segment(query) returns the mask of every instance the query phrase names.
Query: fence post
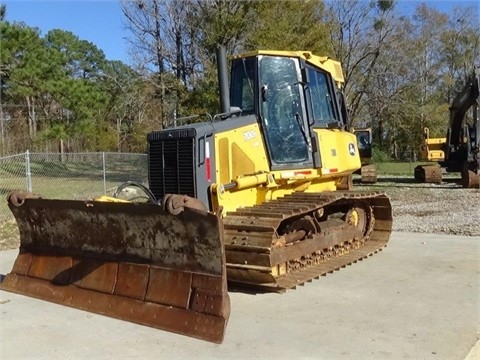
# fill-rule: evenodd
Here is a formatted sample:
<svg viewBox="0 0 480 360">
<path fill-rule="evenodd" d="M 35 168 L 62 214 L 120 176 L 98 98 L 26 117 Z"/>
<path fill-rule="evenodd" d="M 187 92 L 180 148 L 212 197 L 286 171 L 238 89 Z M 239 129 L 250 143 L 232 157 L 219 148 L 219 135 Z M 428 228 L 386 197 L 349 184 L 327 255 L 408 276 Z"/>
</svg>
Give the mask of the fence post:
<svg viewBox="0 0 480 360">
<path fill-rule="evenodd" d="M 31 172 L 30 163 L 30 157 L 29 150 L 27 150 L 25 154 L 26 170 L 26 182 L 27 192 L 32 192 Z"/>
<path fill-rule="evenodd" d="M 102 152 L 102 156 L 103 170 L 103 177 L 104 191 L 105 196 L 107 192 L 106 181 L 106 165 L 105 152 Z"/>
</svg>

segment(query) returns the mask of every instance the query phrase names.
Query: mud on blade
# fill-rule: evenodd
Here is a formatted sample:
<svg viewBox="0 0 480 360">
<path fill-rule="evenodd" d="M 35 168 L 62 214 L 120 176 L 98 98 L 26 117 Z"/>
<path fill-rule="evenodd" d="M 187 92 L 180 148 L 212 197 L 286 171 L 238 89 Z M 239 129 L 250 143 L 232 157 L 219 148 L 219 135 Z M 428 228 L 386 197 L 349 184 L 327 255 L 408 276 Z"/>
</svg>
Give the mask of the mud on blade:
<svg viewBox="0 0 480 360">
<path fill-rule="evenodd" d="M 1 289 L 137 323 L 218 343 L 222 342 L 230 311 L 230 306 L 227 288 L 222 223 L 218 217 L 204 211 L 187 208 L 177 216 L 166 213 L 159 205 L 140 203 L 121 203 L 90 201 L 52 200 L 38 198 L 26 193 L 14 193 L 9 196 L 9 206 L 16 219 L 20 232 L 20 251 L 12 270 L 0 285 Z"/>
</svg>

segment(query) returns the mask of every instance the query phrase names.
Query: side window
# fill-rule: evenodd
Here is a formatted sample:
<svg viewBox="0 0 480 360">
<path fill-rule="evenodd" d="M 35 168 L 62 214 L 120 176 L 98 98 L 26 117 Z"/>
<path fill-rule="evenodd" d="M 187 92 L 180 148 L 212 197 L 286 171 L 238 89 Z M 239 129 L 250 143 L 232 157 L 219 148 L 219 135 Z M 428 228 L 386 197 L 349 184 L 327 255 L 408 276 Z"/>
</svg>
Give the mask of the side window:
<svg viewBox="0 0 480 360">
<path fill-rule="evenodd" d="M 358 147 L 361 151 L 362 150 L 370 148 L 370 139 L 369 132 L 365 131 L 356 131 L 355 134 L 357 138 L 357 141 Z"/>
<path fill-rule="evenodd" d="M 245 112 L 252 112 L 254 109 L 254 94 L 253 83 L 253 79 L 248 78 L 244 78 L 246 79 L 243 79 L 242 94 L 242 104 L 241 109 Z"/>
<path fill-rule="evenodd" d="M 311 96 L 314 122 L 323 126 L 325 126 L 332 122 L 336 121 L 335 116 L 333 100 L 328 83 L 328 79 L 326 74 L 311 68 L 308 68 L 310 81 L 309 85 Z"/>
<path fill-rule="evenodd" d="M 254 86 L 254 67 L 255 65 L 254 58 L 249 58 L 245 59 L 241 59 L 234 62 L 232 66 L 232 83 L 230 97 L 231 106 L 235 106 L 240 108 L 244 114 L 254 113 L 254 95 L 255 91 Z"/>
</svg>

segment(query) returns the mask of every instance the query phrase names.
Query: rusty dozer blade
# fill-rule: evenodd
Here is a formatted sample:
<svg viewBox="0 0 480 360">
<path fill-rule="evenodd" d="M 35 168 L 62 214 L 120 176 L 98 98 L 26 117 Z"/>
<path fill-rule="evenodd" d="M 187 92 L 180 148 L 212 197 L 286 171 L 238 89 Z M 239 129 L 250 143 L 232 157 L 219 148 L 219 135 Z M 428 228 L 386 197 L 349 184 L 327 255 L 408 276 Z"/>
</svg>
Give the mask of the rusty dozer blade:
<svg viewBox="0 0 480 360">
<path fill-rule="evenodd" d="M 16 219 L 20 232 L 20 251 L 12 269 L 0 285 L 1 289 L 120 319 L 218 343 L 222 342 L 230 311 L 230 305 L 227 286 L 222 220 L 209 212 L 187 208 L 176 216 L 169 214 L 158 205 L 145 203 L 123 203 L 42 199 L 31 194 L 16 192 L 9 195 L 8 204 Z"/>
</svg>

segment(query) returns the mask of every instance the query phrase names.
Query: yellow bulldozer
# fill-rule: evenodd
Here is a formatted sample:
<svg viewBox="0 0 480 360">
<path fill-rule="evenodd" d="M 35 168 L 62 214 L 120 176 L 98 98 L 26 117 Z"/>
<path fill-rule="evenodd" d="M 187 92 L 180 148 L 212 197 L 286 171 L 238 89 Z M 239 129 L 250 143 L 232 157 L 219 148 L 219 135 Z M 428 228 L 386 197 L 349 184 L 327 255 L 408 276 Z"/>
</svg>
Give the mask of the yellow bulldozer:
<svg viewBox="0 0 480 360">
<path fill-rule="evenodd" d="M 222 343 L 230 312 L 228 285 L 260 292 L 269 291 L 282 292 L 355 262 L 381 250 L 388 242 L 392 226 L 392 209 L 388 197 L 384 193 L 336 190 L 338 185 L 361 166 L 356 136 L 346 130 L 345 107 L 339 87 L 344 81 L 340 62 L 305 51 L 256 51 L 232 57 L 229 87 L 225 49 L 217 54 L 222 112 L 205 121 L 156 131 L 148 134 L 148 186 L 136 184 L 145 194 L 146 201 L 128 201 L 115 196 L 83 201 L 48 199 L 30 193 L 14 192 L 8 198 L 9 206 L 16 219 L 20 232 L 21 246 L 12 270 L 1 283 L 1 289 L 217 343 Z"/>
</svg>

